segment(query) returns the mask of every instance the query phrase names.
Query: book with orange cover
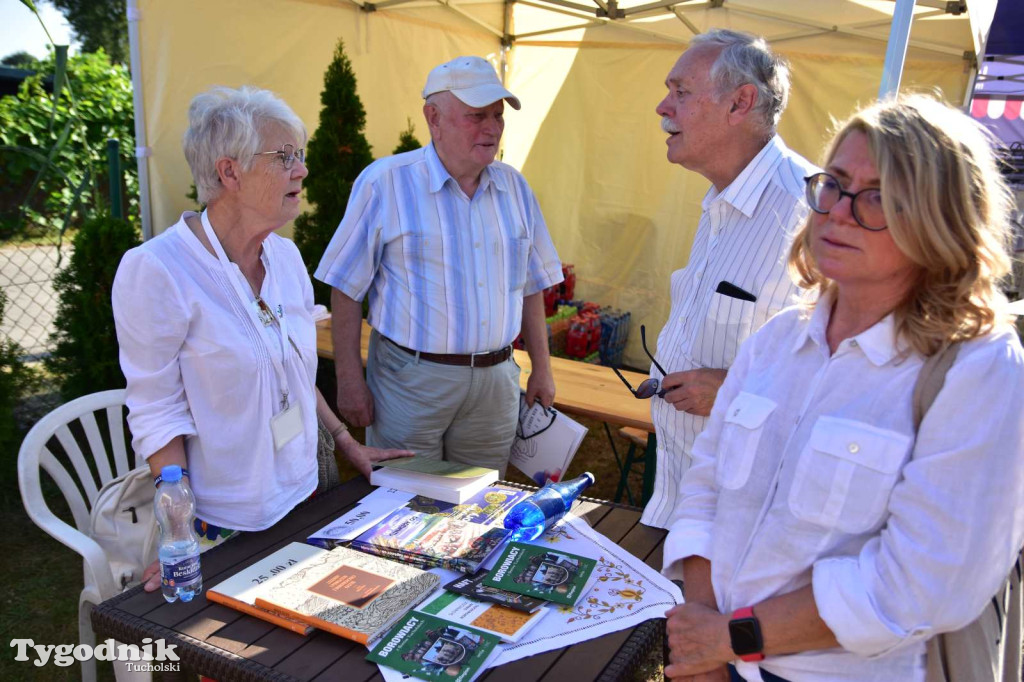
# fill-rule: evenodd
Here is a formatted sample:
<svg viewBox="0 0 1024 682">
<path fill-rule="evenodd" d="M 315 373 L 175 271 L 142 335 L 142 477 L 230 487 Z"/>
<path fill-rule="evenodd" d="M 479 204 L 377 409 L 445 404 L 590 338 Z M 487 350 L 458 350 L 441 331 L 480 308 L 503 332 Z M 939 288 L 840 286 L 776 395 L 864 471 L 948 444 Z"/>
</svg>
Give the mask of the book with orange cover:
<svg viewBox="0 0 1024 682">
<path fill-rule="evenodd" d="M 400 563 L 339 547 L 300 563 L 296 570 L 268 584 L 259 591 L 255 599 L 255 606 L 366 645 L 383 635 L 400 618 L 440 587 L 440 577 Z"/>
<path fill-rule="evenodd" d="M 255 597 L 263 587 L 293 572 L 305 561 L 318 556 L 328 554 L 325 550 L 303 543 L 291 543 L 286 546 L 207 590 L 208 599 L 305 636 L 314 630 L 311 625 L 262 609 L 255 605 Z"/>
</svg>

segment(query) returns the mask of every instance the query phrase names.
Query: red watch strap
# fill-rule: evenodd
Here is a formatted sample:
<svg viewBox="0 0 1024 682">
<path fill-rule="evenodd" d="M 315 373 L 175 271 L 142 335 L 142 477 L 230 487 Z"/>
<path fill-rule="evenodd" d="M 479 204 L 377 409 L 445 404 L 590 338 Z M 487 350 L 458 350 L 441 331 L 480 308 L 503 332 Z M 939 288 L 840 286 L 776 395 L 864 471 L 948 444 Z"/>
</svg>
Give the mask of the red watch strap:
<svg viewBox="0 0 1024 682">
<path fill-rule="evenodd" d="M 740 608 L 733 612 L 731 619 L 744 619 L 751 618 L 756 619 L 752 606 Z M 767 657 L 761 652 L 740 656 L 740 659 L 746 662 L 756 663 L 762 661 Z"/>
</svg>

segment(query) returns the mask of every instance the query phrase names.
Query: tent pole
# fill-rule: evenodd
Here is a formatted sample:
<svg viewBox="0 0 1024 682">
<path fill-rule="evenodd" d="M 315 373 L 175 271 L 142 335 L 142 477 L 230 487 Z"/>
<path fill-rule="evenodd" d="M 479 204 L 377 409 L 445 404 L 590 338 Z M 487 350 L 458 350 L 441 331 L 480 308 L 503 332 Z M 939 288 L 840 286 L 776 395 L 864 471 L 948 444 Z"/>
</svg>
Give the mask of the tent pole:
<svg viewBox="0 0 1024 682">
<path fill-rule="evenodd" d="M 896 0 L 884 64 L 879 93 L 879 99 L 898 94 L 913 18 L 915 0 Z"/>
<path fill-rule="evenodd" d="M 142 65 L 138 22 L 140 21 L 140 13 L 137 0 L 126 0 L 126 10 L 129 32 L 130 62 L 130 70 L 133 92 L 134 124 L 139 192 L 139 204 L 143 241 L 153 238 L 150 198 L 150 190 L 148 161 L 151 151 L 147 145 L 142 82 Z"/>
</svg>

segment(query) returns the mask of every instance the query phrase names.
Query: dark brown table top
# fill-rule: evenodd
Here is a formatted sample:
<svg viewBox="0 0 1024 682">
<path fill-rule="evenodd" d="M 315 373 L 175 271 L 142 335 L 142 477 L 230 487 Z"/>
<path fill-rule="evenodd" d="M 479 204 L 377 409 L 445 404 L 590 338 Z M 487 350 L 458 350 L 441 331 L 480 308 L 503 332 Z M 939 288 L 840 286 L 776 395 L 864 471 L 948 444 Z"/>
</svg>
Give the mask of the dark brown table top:
<svg viewBox="0 0 1024 682">
<path fill-rule="evenodd" d="M 366 649 L 361 645 L 320 630 L 304 637 L 206 599 L 205 592 L 189 603 L 167 604 L 159 592 L 147 593 L 138 586 L 95 607 L 91 618 L 98 641 L 111 636 L 121 642 L 141 644 L 144 637 L 164 639 L 175 646 L 183 667 L 224 682 L 231 680 L 342 680 L 348 681 L 383 680 L 375 664 L 365 661 Z M 636 627 L 524 659 L 487 671 L 480 679 L 490 682 L 540 680 L 626 680 L 663 635 L 664 620 L 655 618 Z M 302 541 L 369 493 L 373 488 L 360 476 L 296 508 L 273 527 L 262 532 L 246 533 L 201 555 L 204 587 L 215 585 L 244 567 L 294 541 Z M 587 520 L 591 526 L 655 568 L 660 568 L 665 532 L 639 524 L 640 510 L 586 499 L 573 512 Z"/>
</svg>

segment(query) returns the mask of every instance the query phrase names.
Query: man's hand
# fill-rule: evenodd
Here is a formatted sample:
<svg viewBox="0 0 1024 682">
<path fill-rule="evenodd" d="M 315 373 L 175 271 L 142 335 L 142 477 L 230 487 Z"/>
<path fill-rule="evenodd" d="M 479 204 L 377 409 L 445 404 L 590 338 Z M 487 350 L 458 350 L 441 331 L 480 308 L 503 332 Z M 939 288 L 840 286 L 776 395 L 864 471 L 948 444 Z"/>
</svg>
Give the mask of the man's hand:
<svg viewBox="0 0 1024 682">
<path fill-rule="evenodd" d="M 346 458 L 365 478 L 369 480 L 373 465 L 378 462 L 397 458 L 410 457 L 415 455 L 413 451 L 394 449 L 380 449 L 362 445 L 357 442 L 348 433 L 344 443 L 336 443 L 337 448 Z"/>
<path fill-rule="evenodd" d="M 337 405 L 339 413 L 349 425 L 357 427 L 365 427 L 371 425 L 374 419 L 374 404 L 372 395 L 369 390 L 364 377 L 360 374 L 354 377 L 343 379 L 339 376 L 337 394 Z"/>
<path fill-rule="evenodd" d="M 686 679 L 686 676 L 694 676 L 706 673 L 717 673 L 725 670 L 725 664 L 736 658 L 731 646 L 728 629 L 729 617 L 702 604 L 686 603 L 674 607 L 666 613 L 670 665 L 666 666 L 664 673 L 666 677 Z"/>
<path fill-rule="evenodd" d="M 528 378 L 525 399 L 528 406 L 532 407 L 535 400 L 539 400 L 546 409 L 552 406 L 555 393 L 555 384 L 549 368 L 545 369 L 534 366 Z"/>
<path fill-rule="evenodd" d="M 672 404 L 678 410 L 705 417 L 709 416 L 719 389 L 723 384 L 727 374 L 727 370 L 702 368 L 693 370 L 671 373 L 664 377 L 661 383 L 662 389 L 667 390 L 663 399 Z"/>
<path fill-rule="evenodd" d="M 145 569 L 141 579 L 145 592 L 153 592 L 160 588 L 161 582 L 161 569 L 159 560 L 156 560 Z"/>
</svg>

